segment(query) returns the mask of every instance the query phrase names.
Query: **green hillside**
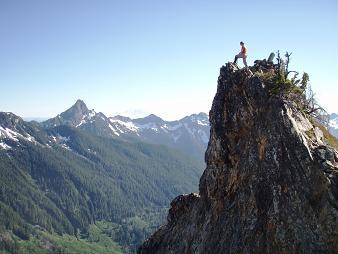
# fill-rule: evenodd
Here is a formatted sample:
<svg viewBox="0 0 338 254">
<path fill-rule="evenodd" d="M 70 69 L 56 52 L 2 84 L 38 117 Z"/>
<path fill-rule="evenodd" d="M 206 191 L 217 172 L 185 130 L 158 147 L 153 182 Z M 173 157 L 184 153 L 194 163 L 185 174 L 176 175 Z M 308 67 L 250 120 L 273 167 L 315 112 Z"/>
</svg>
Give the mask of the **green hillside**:
<svg viewBox="0 0 338 254">
<path fill-rule="evenodd" d="M 62 137 L 67 141 L 63 144 L 47 143 L 43 145 L 22 140 L 13 149 L 0 151 L 0 249 L 15 250 L 19 251 L 29 242 L 32 248 L 39 246 L 36 242 L 40 242 L 41 235 L 45 235 L 50 240 L 52 248 L 48 252 L 67 250 L 66 244 L 73 246 L 75 239 L 82 247 L 90 243 L 90 229 L 101 223 L 110 225 L 109 233 L 103 232 L 112 241 L 109 246 L 120 244 L 125 251 L 133 251 L 136 247 L 162 220 L 170 200 L 178 194 L 197 190 L 198 180 L 203 168 L 203 165 L 179 153 L 164 146 L 159 146 L 142 143 L 132 143 L 109 138 L 99 137 L 80 130 L 64 126 L 60 126 L 38 134 L 44 137 Z M 93 253 L 107 253 L 98 251 Z M 66 234 L 70 236 L 66 240 Z"/>
</svg>

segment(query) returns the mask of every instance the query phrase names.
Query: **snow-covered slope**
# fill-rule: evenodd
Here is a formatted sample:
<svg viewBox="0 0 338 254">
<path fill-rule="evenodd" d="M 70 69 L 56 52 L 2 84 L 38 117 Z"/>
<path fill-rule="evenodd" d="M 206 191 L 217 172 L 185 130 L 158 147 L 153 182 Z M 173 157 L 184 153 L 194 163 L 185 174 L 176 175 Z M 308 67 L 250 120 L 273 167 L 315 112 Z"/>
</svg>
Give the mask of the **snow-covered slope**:
<svg viewBox="0 0 338 254">
<path fill-rule="evenodd" d="M 203 160 L 205 151 L 208 143 L 210 129 L 209 124 L 208 115 L 204 113 L 195 114 L 188 116 L 176 121 L 166 121 L 155 115 L 150 115 L 143 118 L 133 119 L 122 116 L 107 117 L 101 112 L 97 113 L 93 110 L 89 110 L 86 105 L 82 100 L 78 100 L 72 107 L 57 116 L 42 123 L 44 127 L 49 128 L 61 125 L 66 125 L 85 130 L 100 136 L 107 136 L 131 140 L 138 140 L 154 144 L 162 144 L 182 151 L 189 155 L 196 157 Z"/>
<path fill-rule="evenodd" d="M 209 125 L 208 115 L 204 113 L 199 113 L 188 116 L 176 121 L 166 121 L 154 115 L 150 115 L 144 118 L 132 119 L 121 116 L 117 116 L 109 118 L 110 122 L 110 127 L 115 135 L 121 137 L 129 137 L 138 138 L 145 142 L 168 145 L 169 146 L 180 150 L 190 155 L 203 159 L 203 155 L 208 144 L 210 128 Z"/>
<path fill-rule="evenodd" d="M 144 118 L 134 119 L 126 118 L 128 117 L 117 116 L 109 118 L 111 125 L 111 127 L 115 135 L 119 136 L 125 134 L 132 134 L 140 136 L 148 132 L 168 135 L 173 142 L 177 142 L 180 137 L 186 132 L 192 137 L 199 140 L 203 143 L 207 144 L 209 137 L 209 125 L 208 116 L 204 113 L 199 113 L 188 116 L 180 120 L 174 121 L 165 121 L 160 118 L 153 115 Z"/>
<path fill-rule="evenodd" d="M 17 145 L 21 142 L 32 142 L 37 143 L 37 141 L 34 137 L 34 134 L 39 130 L 34 128 L 34 125 L 30 125 L 25 123 L 21 118 L 11 113 L 7 112 L 0 112 L 0 149 L 8 150 Z"/>
<path fill-rule="evenodd" d="M 45 147 L 50 147 L 53 145 L 58 145 L 69 150 L 67 143 L 70 139 L 68 137 L 64 137 L 59 134 L 55 134 L 55 131 L 48 131 L 41 127 L 38 123 L 34 122 L 27 122 L 12 113 L 6 112 L 0 112 L 0 150 L 11 150 L 19 147 L 23 147 L 27 145 L 27 142 L 37 145 Z"/>
<path fill-rule="evenodd" d="M 330 115 L 330 120 L 329 125 L 330 131 L 334 136 L 338 138 L 338 114 L 333 113 L 333 114 Z"/>
</svg>

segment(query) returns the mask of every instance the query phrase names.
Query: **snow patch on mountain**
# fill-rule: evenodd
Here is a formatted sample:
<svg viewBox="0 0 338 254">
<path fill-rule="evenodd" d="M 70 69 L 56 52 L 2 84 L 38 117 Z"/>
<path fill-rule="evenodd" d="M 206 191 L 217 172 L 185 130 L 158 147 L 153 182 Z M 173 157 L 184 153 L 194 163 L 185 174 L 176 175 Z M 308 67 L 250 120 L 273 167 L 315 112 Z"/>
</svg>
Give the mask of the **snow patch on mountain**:
<svg viewBox="0 0 338 254">
<path fill-rule="evenodd" d="M 119 125 L 124 127 L 124 129 L 126 129 L 130 131 L 131 132 L 137 132 L 139 129 L 138 125 L 137 127 L 133 122 L 126 120 L 128 121 L 124 121 L 117 119 L 111 118 L 109 119 L 111 123 L 116 125 L 117 126 Z"/>
<path fill-rule="evenodd" d="M 6 128 L 3 128 L 1 125 L 0 127 L 0 137 L 3 138 L 7 138 L 17 142 L 19 140 L 17 139 L 18 133 L 15 132 L 10 129 Z"/>
<path fill-rule="evenodd" d="M 120 138 L 131 137 L 140 139 L 145 142 L 160 144 L 164 144 L 183 151 L 191 155 L 192 154 L 201 158 L 203 155 L 209 140 L 210 131 L 208 114 L 200 113 L 187 116 L 179 120 L 171 121 L 166 121 L 155 115 L 150 115 L 146 117 L 142 118 L 133 119 L 119 115 L 109 118 L 109 128 L 111 131 L 111 136 L 120 137 Z"/>
<path fill-rule="evenodd" d="M 67 150 L 72 151 L 72 149 L 65 143 L 60 145 L 62 146 L 61 147 Z"/>
<path fill-rule="evenodd" d="M 123 134 L 134 134 L 138 136 L 142 136 L 145 131 L 149 134 L 151 131 L 158 135 L 163 134 L 169 134 L 172 140 L 176 143 L 182 135 L 181 131 L 177 134 L 178 130 L 182 130 L 185 129 L 192 137 L 201 139 L 203 143 L 207 144 L 209 137 L 209 122 L 208 118 L 206 114 L 201 113 L 199 114 L 195 114 L 176 121 L 166 121 L 154 115 L 150 115 L 144 118 L 135 119 L 131 119 L 127 117 L 120 116 L 116 116 L 109 118 L 110 124 L 109 126 L 115 135 L 119 136 Z M 202 130 L 201 128 L 206 128 L 206 130 Z"/>
<path fill-rule="evenodd" d="M 25 133 L 25 135 L 20 134 L 20 133 L 8 128 L 3 128 L 1 125 L 0 127 L 0 137 L 1 139 L 6 138 L 10 139 L 16 142 L 19 142 L 19 139 L 24 139 L 30 142 L 36 142 L 34 138 L 35 137 L 33 137 L 27 133 Z"/>
<path fill-rule="evenodd" d="M 197 120 L 197 124 L 205 126 L 208 126 L 210 124 L 208 122 L 204 121 Z"/>
<path fill-rule="evenodd" d="M 332 119 L 329 121 L 329 125 L 331 128 L 338 129 L 338 118 L 334 118 L 336 119 Z"/>
<path fill-rule="evenodd" d="M 96 113 L 94 110 L 90 110 L 88 114 L 88 119 L 94 118 L 93 117 L 97 114 Z"/>
<path fill-rule="evenodd" d="M 329 129 L 330 133 L 336 137 L 337 139 L 338 137 L 338 114 L 334 114 L 334 113 L 330 115 L 329 125 Z"/>
<path fill-rule="evenodd" d="M 109 128 L 112 130 L 115 135 L 120 136 L 120 133 L 110 124 L 109 123 Z"/>
<path fill-rule="evenodd" d="M 59 135 L 53 136 L 55 135 L 52 135 L 48 137 L 50 138 L 49 142 L 52 143 L 53 143 L 60 146 L 65 149 L 72 151 L 72 150 L 67 143 L 70 141 L 70 137 L 67 137 Z"/>
<path fill-rule="evenodd" d="M 4 142 L 0 142 L 0 149 L 4 149 L 7 150 L 11 149 L 11 147 L 5 143 Z"/>
<path fill-rule="evenodd" d="M 86 120 L 84 119 L 82 119 L 80 123 L 76 125 L 76 127 L 80 127 L 82 125 L 86 123 Z"/>
<path fill-rule="evenodd" d="M 80 126 L 89 122 L 93 122 L 93 118 L 98 114 L 93 110 L 89 110 L 87 114 L 82 115 L 82 117 L 81 121 L 77 124 L 76 123 L 75 127 L 80 127 Z M 102 117 L 101 115 L 101 119 L 106 120 Z"/>
</svg>

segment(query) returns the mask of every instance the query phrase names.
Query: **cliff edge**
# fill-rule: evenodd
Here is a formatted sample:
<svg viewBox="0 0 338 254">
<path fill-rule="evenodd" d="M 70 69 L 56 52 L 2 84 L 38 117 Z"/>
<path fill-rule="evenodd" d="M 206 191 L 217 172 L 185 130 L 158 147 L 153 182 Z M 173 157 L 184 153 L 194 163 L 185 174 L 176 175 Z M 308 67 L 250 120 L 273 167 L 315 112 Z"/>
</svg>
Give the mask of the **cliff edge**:
<svg viewBox="0 0 338 254">
<path fill-rule="evenodd" d="M 231 62 L 221 68 L 217 90 L 209 116 L 211 125 L 210 138 L 205 158 L 207 166 L 200 180 L 199 194 L 194 193 L 179 196 L 172 201 L 167 223 L 155 232 L 138 250 L 139 254 L 150 253 L 338 253 L 338 154 L 334 148 L 327 144 L 323 133 L 310 118 L 298 108 L 294 101 L 280 96 L 274 96 L 265 81 L 257 75 L 259 68 L 274 69 L 273 65 L 257 65 L 248 69 L 240 69 Z"/>
</svg>

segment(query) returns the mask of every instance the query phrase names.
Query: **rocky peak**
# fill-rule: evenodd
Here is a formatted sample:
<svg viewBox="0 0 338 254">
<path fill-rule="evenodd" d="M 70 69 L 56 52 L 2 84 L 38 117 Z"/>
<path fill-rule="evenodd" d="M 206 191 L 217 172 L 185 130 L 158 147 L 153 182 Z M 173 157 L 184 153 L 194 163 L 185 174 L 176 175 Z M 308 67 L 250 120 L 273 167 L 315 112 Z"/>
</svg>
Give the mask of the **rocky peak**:
<svg viewBox="0 0 338 254">
<path fill-rule="evenodd" d="M 338 181 L 337 166 L 338 158 L 336 150 L 327 143 L 322 131 L 314 125 L 312 120 L 297 109 L 294 102 L 278 96 L 271 96 L 265 83 L 256 75 L 256 71 L 275 68 L 270 62 L 257 62 L 253 68 L 240 70 L 236 65 L 229 63 L 221 68 L 217 90 L 209 116 L 211 125 L 210 138 L 206 154 L 207 166 L 200 180 L 199 194 L 180 195 L 172 202 L 168 217 L 168 222 L 150 237 L 139 249 L 139 253 L 338 253 Z"/>
<path fill-rule="evenodd" d="M 75 104 L 70 108 L 61 114 L 61 117 L 68 120 L 73 120 L 77 121 L 82 119 L 83 117 L 84 116 L 89 114 L 89 111 L 85 103 L 81 100 L 77 100 Z"/>
<path fill-rule="evenodd" d="M 15 128 L 18 124 L 22 124 L 23 120 L 21 118 L 10 112 L 0 112 L 0 126 L 2 126 L 4 128 Z"/>
<path fill-rule="evenodd" d="M 25 133 L 26 126 L 24 125 L 24 121 L 19 117 L 12 113 L 8 112 L 0 112 L 0 149 L 10 146 L 6 145 L 5 146 L 4 140 L 10 139 L 13 140 L 17 141 L 16 135 L 17 137 L 19 133 Z"/>
<path fill-rule="evenodd" d="M 79 112 L 85 113 L 84 114 L 88 112 L 88 109 L 86 105 L 83 100 L 79 99 L 78 99 L 74 105 L 73 104 L 72 108 L 78 111 Z"/>
<path fill-rule="evenodd" d="M 36 129 L 33 123 L 29 123 L 25 122 L 22 118 L 10 112 L 0 112 L 0 139 L 6 137 L 11 136 L 11 132 L 13 135 L 17 135 L 17 133 L 21 134 L 25 136 L 29 134 L 26 133 L 32 131 L 32 129 Z"/>
<path fill-rule="evenodd" d="M 207 114 L 202 112 L 201 112 L 197 114 L 193 114 L 189 116 L 187 116 L 180 120 L 183 122 L 187 122 L 194 123 L 201 125 L 209 125 L 209 118 Z"/>
<path fill-rule="evenodd" d="M 135 122 L 139 124 L 147 124 L 149 123 L 160 124 L 164 123 L 164 120 L 161 118 L 153 114 L 151 114 L 143 118 L 134 119 L 134 123 Z"/>
<path fill-rule="evenodd" d="M 42 123 L 45 127 L 53 127 L 61 125 L 67 125 L 75 127 L 79 126 L 81 124 L 87 119 L 91 118 L 96 115 L 95 111 L 93 110 L 89 110 L 86 105 L 83 101 L 79 99 L 76 103 L 67 110 L 53 118 L 50 119 Z"/>
<path fill-rule="evenodd" d="M 12 113 L 8 112 L 0 112 L 0 150 L 4 149 L 7 150 L 13 147 L 17 147 L 22 141 L 27 142 L 31 142 L 43 144 L 45 143 L 47 139 L 45 133 L 41 133 L 41 130 L 39 124 L 32 122 L 26 122 L 20 117 Z"/>
<path fill-rule="evenodd" d="M 110 118 L 112 121 L 117 120 L 124 122 L 131 122 L 132 120 L 131 118 L 119 115 L 115 115 L 117 116 L 110 117 Z"/>
</svg>

